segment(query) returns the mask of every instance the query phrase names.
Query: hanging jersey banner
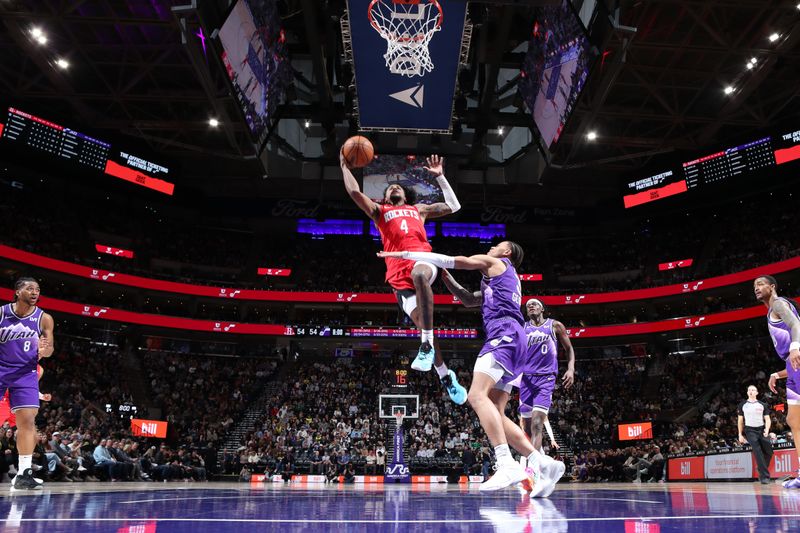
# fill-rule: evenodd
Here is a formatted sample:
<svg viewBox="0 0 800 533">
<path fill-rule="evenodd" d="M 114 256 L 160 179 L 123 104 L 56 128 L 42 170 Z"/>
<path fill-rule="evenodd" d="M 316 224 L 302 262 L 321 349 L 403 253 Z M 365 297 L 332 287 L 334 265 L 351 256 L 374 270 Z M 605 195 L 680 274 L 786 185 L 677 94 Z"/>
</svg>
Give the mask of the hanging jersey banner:
<svg viewBox="0 0 800 533">
<path fill-rule="evenodd" d="M 462 51 L 468 49 L 471 28 L 466 24 L 466 0 L 347 0 L 348 14 L 342 25 L 346 52 L 351 53 L 354 65 L 359 123 L 362 130 L 450 131 L 451 126 L 453 98 Z"/>
</svg>

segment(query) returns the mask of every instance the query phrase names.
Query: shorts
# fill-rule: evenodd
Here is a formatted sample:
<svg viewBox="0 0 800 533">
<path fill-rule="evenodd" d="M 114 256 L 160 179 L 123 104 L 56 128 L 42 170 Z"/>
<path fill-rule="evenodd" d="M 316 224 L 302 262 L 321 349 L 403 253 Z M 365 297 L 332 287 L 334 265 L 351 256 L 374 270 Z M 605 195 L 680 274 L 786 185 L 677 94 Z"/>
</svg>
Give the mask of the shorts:
<svg viewBox="0 0 800 533">
<path fill-rule="evenodd" d="M 387 280 L 394 289 L 398 304 L 405 314 L 411 317 L 411 314 L 417 306 L 416 292 L 411 275 L 414 266 L 421 264 L 429 266 L 432 270 L 432 275 L 429 281 L 430 286 L 434 283 L 438 273 L 438 267 L 429 263 L 422 261 L 418 261 L 414 263 L 407 261 L 408 265 L 399 271 L 395 271 L 395 275 L 389 278 L 387 273 Z"/>
<path fill-rule="evenodd" d="M 509 318 L 491 321 L 485 325 L 487 340 L 479 353 L 478 360 L 487 354 L 491 353 L 496 364 L 500 366 L 510 377 L 508 381 L 512 380 L 521 372 L 518 368 L 524 361 L 527 355 L 527 338 L 523 328 L 516 320 Z M 499 381 L 498 377 L 495 382 Z M 476 369 L 478 364 L 476 361 Z"/>
<path fill-rule="evenodd" d="M 516 378 L 513 374 L 509 372 L 500 364 L 496 360 L 495 355 L 491 352 L 487 352 L 481 354 L 476 361 L 473 370 L 474 373 L 480 372 L 489 376 L 495 383 L 495 388 L 509 392 L 512 386 L 511 383 Z"/>
<path fill-rule="evenodd" d="M 556 376 L 552 374 L 544 375 L 523 375 L 520 387 L 520 411 L 521 415 L 528 414 L 528 418 L 534 410 L 547 414 L 552 404 L 552 396 L 556 383 Z"/>
<path fill-rule="evenodd" d="M 794 370 L 787 358 L 786 365 L 787 379 L 786 383 L 787 403 L 789 405 L 800 405 L 800 370 Z"/>
<path fill-rule="evenodd" d="M 0 391 L 8 390 L 10 407 L 12 412 L 22 408 L 39 408 L 39 394 L 38 377 L 35 365 L 33 369 L 27 368 L 6 368 L 0 369 Z"/>
</svg>

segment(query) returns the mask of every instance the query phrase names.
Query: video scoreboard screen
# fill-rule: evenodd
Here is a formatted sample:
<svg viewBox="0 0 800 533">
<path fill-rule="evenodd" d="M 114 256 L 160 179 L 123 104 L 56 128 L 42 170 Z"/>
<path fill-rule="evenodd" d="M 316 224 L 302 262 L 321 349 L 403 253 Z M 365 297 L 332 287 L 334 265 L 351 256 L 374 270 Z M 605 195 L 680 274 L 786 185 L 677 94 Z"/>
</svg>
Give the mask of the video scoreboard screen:
<svg viewBox="0 0 800 533">
<path fill-rule="evenodd" d="M 291 336 L 322 337 L 360 337 L 383 338 L 418 338 L 420 334 L 419 330 L 411 328 L 390 328 L 370 327 L 356 328 L 336 326 L 317 326 L 293 325 L 286 327 L 286 335 Z M 440 338 L 459 339 L 473 339 L 478 338 L 478 330 L 473 328 L 463 328 L 460 329 L 435 330 L 435 335 Z"/>
<path fill-rule="evenodd" d="M 762 169 L 776 166 L 800 159 L 800 130 L 773 136 L 769 136 L 690 160 L 682 163 L 680 167 L 667 170 L 661 173 L 626 183 L 624 198 L 625 209 L 684 193 Z"/>
<path fill-rule="evenodd" d="M 0 130 L 2 140 L 25 144 L 29 147 L 94 169 L 108 175 L 170 195 L 174 193 L 174 184 L 164 180 L 170 176 L 170 168 L 114 148 L 111 144 L 10 106 L 5 124 Z"/>
</svg>

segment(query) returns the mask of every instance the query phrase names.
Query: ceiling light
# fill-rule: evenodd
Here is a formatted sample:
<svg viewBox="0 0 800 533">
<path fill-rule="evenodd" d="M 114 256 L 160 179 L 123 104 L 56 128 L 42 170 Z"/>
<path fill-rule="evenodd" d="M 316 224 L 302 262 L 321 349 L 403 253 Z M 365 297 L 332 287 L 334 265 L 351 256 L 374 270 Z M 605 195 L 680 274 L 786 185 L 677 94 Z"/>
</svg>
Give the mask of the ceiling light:
<svg viewBox="0 0 800 533">
<path fill-rule="evenodd" d="M 57 66 L 65 71 L 70 65 L 68 61 L 62 58 L 59 58 L 56 62 Z"/>
<path fill-rule="evenodd" d="M 499 135 L 503 135 L 504 133 L 504 129 L 503 127 L 499 127 L 498 130 L 497 129 Z"/>
<path fill-rule="evenodd" d="M 42 45 L 46 44 L 48 40 L 46 36 L 43 34 L 39 34 L 34 37 L 35 40 L 41 45 Z"/>
<path fill-rule="evenodd" d="M 35 38 L 36 38 L 43 35 L 41 28 L 37 27 L 33 27 L 30 31 L 31 35 Z"/>
<path fill-rule="evenodd" d="M 752 63 L 747 63 L 746 67 L 749 71 L 750 70 L 754 68 L 754 64 Z"/>
<path fill-rule="evenodd" d="M 770 42 L 774 42 L 778 40 L 780 37 L 781 36 L 777 33 L 772 33 L 768 38 Z"/>
<path fill-rule="evenodd" d="M 307 120 L 304 122 L 304 126 L 306 129 L 310 127 L 310 120 Z"/>
<path fill-rule="evenodd" d="M 726 88 L 725 86 L 724 92 L 727 96 L 728 95 L 734 92 L 734 88 L 731 86 L 727 86 Z"/>
<path fill-rule="evenodd" d="M 756 57 L 752 57 L 750 60 L 750 61 L 752 64 L 756 64 L 757 63 L 757 59 Z"/>
<path fill-rule="evenodd" d="M 219 122 L 218 119 L 214 118 L 210 118 L 208 122 L 209 126 L 214 127 L 216 127 L 215 128 L 219 126 Z"/>
<path fill-rule="evenodd" d="M 589 141 L 593 141 L 597 139 L 597 134 L 595 131 L 591 131 L 587 133 L 586 137 Z"/>
</svg>

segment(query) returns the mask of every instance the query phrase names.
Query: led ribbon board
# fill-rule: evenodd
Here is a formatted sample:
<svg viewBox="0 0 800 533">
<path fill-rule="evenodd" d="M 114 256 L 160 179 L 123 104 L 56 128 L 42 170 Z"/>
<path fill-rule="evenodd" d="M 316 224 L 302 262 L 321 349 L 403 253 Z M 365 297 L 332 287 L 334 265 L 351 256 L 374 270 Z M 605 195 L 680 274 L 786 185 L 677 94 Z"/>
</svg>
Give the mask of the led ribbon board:
<svg viewBox="0 0 800 533">
<path fill-rule="evenodd" d="M 462 54 L 468 47 L 471 28 L 466 22 L 466 0 L 347 0 L 348 14 L 342 25 L 346 53 L 351 53 L 354 66 L 360 128 L 366 130 L 403 130 L 437 132 L 448 132 L 451 127 L 453 101 L 458 69 Z"/>
</svg>

